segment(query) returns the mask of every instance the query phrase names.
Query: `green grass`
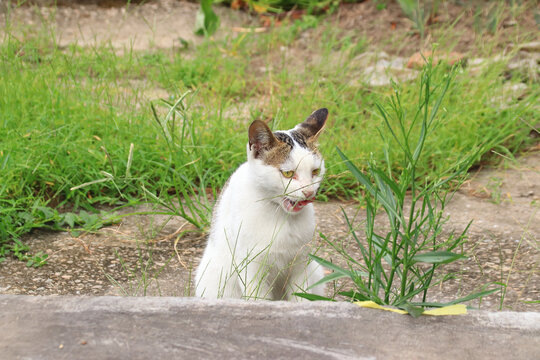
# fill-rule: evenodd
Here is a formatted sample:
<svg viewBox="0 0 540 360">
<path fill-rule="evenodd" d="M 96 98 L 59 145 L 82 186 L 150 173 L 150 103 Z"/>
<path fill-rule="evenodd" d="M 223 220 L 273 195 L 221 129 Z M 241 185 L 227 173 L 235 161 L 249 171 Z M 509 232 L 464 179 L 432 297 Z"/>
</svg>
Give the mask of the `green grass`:
<svg viewBox="0 0 540 360">
<path fill-rule="evenodd" d="M 327 107 L 330 112 L 330 121 L 320 143 L 329 169 L 321 197 L 355 197 L 361 189 L 334 148 L 336 144 L 355 164 L 364 164 L 372 155 L 375 160 L 383 160 L 384 144 L 378 136 L 383 120 L 375 105 L 392 92 L 392 87 L 373 88 L 367 85 L 353 59 L 370 45 L 365 39 L 352 37 L 329 24 L 322 24 L 310 17 L 305 21 L 283 26 L 263 34 L 244 34 L 219 41 L 205 41 L 196 47 L 182 50 L 136 52 L 129 49 L 115 50 L 108 46 L 59 48 L 51 39 L 50 33 L 20 35 L 8 26 L 0 49 L 0 259 L 15 252 L 16 240 L 34 228 L 54 224 L 67 225 L 52 218 L 27 217 L 43 207 L 78 213 L 82 209 L 93 212 L 97 206 L 132 204 L 148 201 L 162 203 L 173 214 L 191 214 L 197 226 L 204 228 L 208 226 L 208 212 L 211 207 L 204 194 L 215 193 L 244 159 L 248 124 L 255 119 L 269 120 L 274 129 L 291 128 L 316 108 Z M 436 179 L 472 149 L 482 144 L 486 150 L 475 159 L 475 164 L 494 160 L 491 149 L 501 153 L 514 153 L 530 144 L 528 123 L 540 116 L 533 105 L 538 98 L 539 86 L 518 73 L 508 74 L 502 60 L 486 66 L 480 75 L 472 76 L 467 68 L 461 69 L 450 86 L 444 103 L 439 111 L 440 125 L 425 143 L 425 157 L 417 165 L 417 178 Z M 524 97 L 503 110 L 491 101 L 507 82 L 514 83 L 524 81 L 530 86 Z M 418 80 L 399 85 L 404 112 L 413 112 L 420 88 Z M 319 37 L 311 43 L 311 52 L 304 51 L 298 39 L 307 30 Z M 397 147 L 386 149 L 396 172 L 400 172 Z M 450 70 L 441 65 L 433 75 L 435 82 Z M 187 198 L 194 200 L 183 208 L 177 202 Z M 285 47 L 293 47 L 297 52 L 287 57 Z M 180 108 L 173 106 L 189 90 Z M 169 116 L 173 107 L 176 121 Z"/>
</svg>

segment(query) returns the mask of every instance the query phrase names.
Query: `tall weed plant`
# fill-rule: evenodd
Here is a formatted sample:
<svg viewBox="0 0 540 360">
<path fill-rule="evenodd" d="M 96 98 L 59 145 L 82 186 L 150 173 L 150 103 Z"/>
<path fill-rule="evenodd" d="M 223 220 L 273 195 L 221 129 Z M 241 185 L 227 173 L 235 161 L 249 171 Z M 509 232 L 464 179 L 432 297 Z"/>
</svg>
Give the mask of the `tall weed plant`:
<svg viewBox="0 0 540 360">
<path fill-rule="evenodd" d="M 198 129 L 193 118 L 189 116 L 188 105 L 184 101 L 192 92 L 188 91 L 181 96 L 174 103 L 164 100 L 159 104 L 167 110 L 165 116 L 160 116 L 154 105 L 152 105 L 153 116 L 159 130 L 166 143 L 169 154 L 168 161 L 159 165 L 169 172 L 173 187 L 165 188 L 160 191 L 161 197 L 156 196 L 145 189 L 147 193 L 155 203 L 159 204 L 168 210 L 167 214 L 180 216 L 199 229 L 204 229 L 209 225 L 210 219 L 211 205 L 209 197 L 217 198 L 216 190 L 208 179 L 208 170 L 200 161 L 202 148 Z M 188 176 L 187 169 L 196 174 Z M 186 163 L 185 159 L 193 159 Z"/>
<path fill-rule="evenodd" d="M 383 162 L 370 159 L 364 172 L 353 164 L 345 154 L 338 149 L 339 154 L 354 177 L 363 188 L 365 193 L 366 217 L 364 229 L 366 241 L 362 240 L 357 233 L 358 226 L 352 223 L 343 211 L 352 236 L 362 255 L 360 259 L 354 257 L 336 242 L 322 235 L 323 239 L 341 255 L 347 266 L 341 266 L 311 254 L 314 260 L 334 271 L 313 286 L 342 278 L 349 278 L 353 285 L 351 290 L 339 293 L 353 300 L 369 300 L 406 309 L 413 315 L 421 314 L 424 306 L 439 306 L 444 304 L 428 302 L 428 290 L 441 282 L 440 269 L 443 265 L 458 261 L 464 257 L 462 245 L 466 240 L 467 227 L 459 233 L 445 231 L 445 207 L 455 190 L 464 179 L 469 168 L 484 150 L 482 145 L 473 149 L 438 178 L 430 179 L 420 176 L 418 165 L 425 152 L 426 141 L 439 127 L 444 126 L 437 114 L 456 72 L 454 67 L 435 84 L 434 68 L 429 62 L 424 68 L 419 81 L 420 91 L 415 111 L 409 113 L 403 109 L 399 87 L 394 84 L 394 91 L 386 106 L 378 103 L 376 106 L 383 123 L 379 133 L 385 145 Z M 496 290 L 488 290 L 451 301 L 445 305 L 461 302 L 489 294 Z M 389 226 L 382 228 L 375 220 L 381 208 Z M 399 157 L 392 160 L 388 148 L 397 146 Z M 316 298 L 309 294 L 297 294 L 310 299 Z"/>
</svg>

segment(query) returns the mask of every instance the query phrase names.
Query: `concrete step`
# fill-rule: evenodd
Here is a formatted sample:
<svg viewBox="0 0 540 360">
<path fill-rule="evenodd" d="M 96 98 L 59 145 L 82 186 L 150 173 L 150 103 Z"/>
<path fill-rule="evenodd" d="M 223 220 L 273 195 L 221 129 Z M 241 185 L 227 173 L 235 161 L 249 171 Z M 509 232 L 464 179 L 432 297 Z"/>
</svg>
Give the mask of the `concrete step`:
<svg viewBox="0 0 540 360">
<path fill-rule="evenodd" d="M 267 302 L 251 302 L 236 300 L 204 300 L 192 298 L 151 297 L 82 297 L 0 295 L 0 359 L 209 359 L 217 356 L 221 359 L 494 359 L 540 359 L 540 313 L 528 312 L 492 312 L 470 311 L 468 315 L 414 318 L 384 311 L 362 308 L 350 303 L 315 302 L 311 303 Z"/>
</svg>

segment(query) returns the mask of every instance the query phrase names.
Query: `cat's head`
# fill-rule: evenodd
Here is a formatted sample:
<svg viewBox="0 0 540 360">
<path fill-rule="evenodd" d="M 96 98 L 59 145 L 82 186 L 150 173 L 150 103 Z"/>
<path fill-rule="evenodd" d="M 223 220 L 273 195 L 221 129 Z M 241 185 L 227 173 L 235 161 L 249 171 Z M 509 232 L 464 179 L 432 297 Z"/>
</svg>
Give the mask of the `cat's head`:
<svg viewBox="0 0 540 360">
<path fill-rule="evenodd" d="M 290 130 L 272 132 L 264 122 L 257 120 L 252 123 L 249 129 L 248 158 L 257 186 L 264 193 L 266 198 L 280 205 L 284 211 L 294 214 L 299 212 L 313 201 L 325 173 L 324 161 L 317 147 L 317 139 L 325 125 L 329 110 L 322 108 L 312 113 L 307 119 Z"/>
</svg>

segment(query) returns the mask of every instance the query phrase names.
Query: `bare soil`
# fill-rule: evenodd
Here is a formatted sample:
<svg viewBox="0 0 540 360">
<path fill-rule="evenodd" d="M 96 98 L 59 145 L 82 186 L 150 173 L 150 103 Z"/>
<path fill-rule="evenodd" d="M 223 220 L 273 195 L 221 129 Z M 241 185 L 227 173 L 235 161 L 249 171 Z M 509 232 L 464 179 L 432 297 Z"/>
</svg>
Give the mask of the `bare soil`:
<svg viewBox="0 0 540 360">
<path fill-rule="evenodd" d="M 205 235 L 190 229 L 182 219 L 163 216 L 126 216 L 121 223 L 76 237 L 68 233 L 36 231 L 24 239 L 33 252 L 43 251 L 49 255 L 48 265 L 38 268 L 30 268 L 20 261 L 9 259 L 0 265 L 0 293 L 39 295 L 150 295 L 189 296 L 191 292 L 191 271 L 196 267 L 205 244 Z M 460 189 L 446 209 L 450 219 L 446 228 L 460 230 L 473 220 L 465 250 L 470 255 L 468 259 L 452 265 L 448 269 L 457 275 L 434 289 L 429 300 L 438 301 L 451 300 L 495 282 L 508 284 L 504 300 L 500 293 L 488 296 L 480 303 L 473 303 L 484 309 L 502 309 L 540 311 L 540 304 L 526 302 L 540 300 L 540 151 L 526 154 L 499 167 L 482 169 L 471 175 L 471 180 Z M 55 25 L 58 43 L 62 46 L 76 43 L 85 47 L 104 42 L 118 49 L 142 50 L 180 46 L 181 39 L 195 43 L 202 41 L 193 34 L 197 4 L 169 0 L 163 0 L 125 7 L 103 6 L 99 1 L 82 4 L 70 2 L 55 9 L 42 5 L 17 8 L 11 12 L 11 19 L 29 32 L 41 30 L 40 24 L 51 21 Z M 391 2 L 385 11 L 376 10 L 373 1 L 344 6 L 328 19 L 345 30 L 365 37 L 376 51 L 383 49 L 391 54 L 411 55 L 431 39 L 420 39 L 395 3 Z M 319 230 L 329 238 L 341 242 L 357 255 L 340 208 L 361 221 L 364 215 L 356 203 L 333 202 L 316 204 Z M 233 34 L 232 27 L 260 26 L 259 20 L 245 13 L 218 8 L 222 29 L 216 36 L 221 37 Z M 466 17 L 456 24 L 456 32 L 467 34 L 460 38 L 455 48 L 464 52 L 474 52 L 479 40 L 471 29 L 473 21 Z M 330 248 L 317 239 L 320 254 L 339 261 Z M 442 16 L 450 19 L 456 16 L 460 7 L 448 3 Z M 535 27 L 531 12 L 523 14 L 523 24 Z M 510 34 L 518 27 L 509 23 L 507 39 L 520 39 Z M 178 230 L 192 230 L 178 239 Z M 503 39 L 497 44 L 502 48 L 509 44 Z M 382 217 L 376 220 L 384 227 L 385 222 Z M 310 52 L 306 46 L 297 51 Z"/>
<path fill-rule="evenodd" d="M 496 3 L 487 4 L 447 1 L 441 3 L 435 16 L 429 16 L 423 38 L 414 23 L 402 11 L 397 1 L 387 1 L 384 9 L 377 9 L 377 2 L 368 0 L 361 3 L 342 3 L 325 21 L 348 33 L 355 41 L 365 40 L 369 46 L 396 56 L 410 56 L 420 50 L 431 49 L 432 43 L 437 43 L 440 48 L 468 54 L 480 55 L 487 51 L 508 52 L 514 45 L 531 41 L 538 41 L 538 26 L 535 17 L 539 10 L 535 1 L 523 2 L 510 11 L 498 13 L 496 19 L 489 16 L 499 10 Z M 44 24 L 54 26 L 57 45 L 62 47 L 74 44 L 82 46 L 107 45 L 122 50 L 172 49 L 183 46 L 182 41 L 199 44 L 204 39 L 194 34 L 197 3 L 180 0 L 133 1 L 127 6 L 124 0 L 57 0 L 58 7 L 50 7 L 54 0 L 33 0 L 9 11 L 0 4 L 0 20 L 4 23 L 8 12 L 13 29 L 17 31 L 22 30 L 26 33 L 46 31 Z M 261 17 L 242 11 L 235 11 L 223 6 L 213 6 L 220 19 L 220 29 L 213 36 L 218 39 L 237 34 L 244 28 L 255 27 L 260 29 L 266 23 Z M 299 42 L 299 48 L 309 48 L 310 41 L 316 41 L 317 29 L 307 32 Z M 489 26 L 489 20 L 497 20 L 499 32 L 493 32 Z M 288 13 L 289 18 L 294 18 L 294 13 Z"/>
<path fill-rule="evenodd" d="M 196 13 L 199 5 L 191 2 L 171 0 L 161 0 L 141 3 L 128 6 L 119 6 L 122 2 L 112 2 L 104 4 L 96 1 L 81 2 L 71 1 L 65 6 L 51 7 L 39 4 L 47 1 L 38 1 L 36 6 L 22 6 L 10 11 L 10 17 L 14 30 L 19 31 L 19 25 L 24 24 L 23 28 L 25 32 L 32 33 L 46 30 L 43 25 L 54 25 L 57 46 L 64 47 L 73 44 L 85 46 L 107 45 L 119 50 L 173 49 L 177 47 L 183 48 L 182 41 L 197 43 L 201 42 L 203 38 L 194 34 Z M 216 12 L 220 18 L 222 28 L 228 30 L 233 26 L 240 24 L 249 25 L 253 20 L 247 13 L 238 11 L 230 11 L 222 7 L 216 7 Z M 217 39 L 228 35 L 228 31 L 216 32 Z"/>
</svg>

